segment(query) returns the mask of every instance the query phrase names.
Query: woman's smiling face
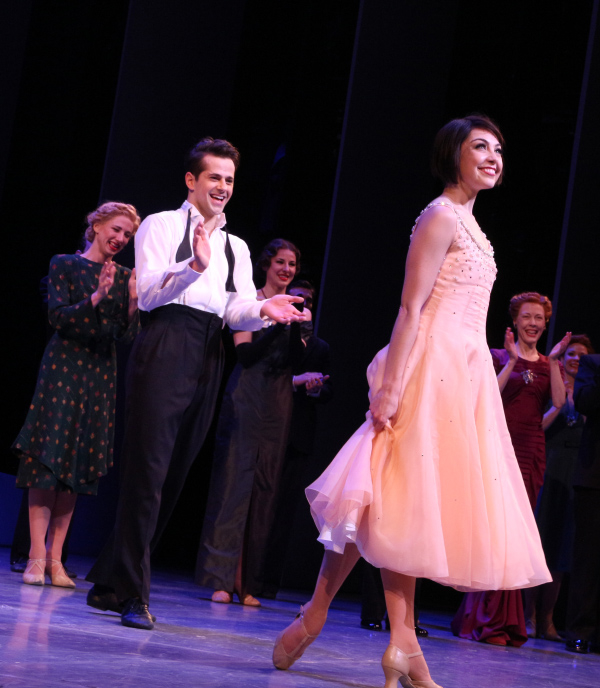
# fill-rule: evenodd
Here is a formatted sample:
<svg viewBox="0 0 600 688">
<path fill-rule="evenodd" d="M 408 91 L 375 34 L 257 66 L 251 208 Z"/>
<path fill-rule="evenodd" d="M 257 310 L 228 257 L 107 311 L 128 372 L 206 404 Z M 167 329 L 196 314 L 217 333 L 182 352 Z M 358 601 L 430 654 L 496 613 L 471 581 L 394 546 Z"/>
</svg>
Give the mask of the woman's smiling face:
<svg viewBox="0 0 600 688">
<path fill-rule="evenodd" d="M 579 343 L 578 343 L 568 345 L 563 357 L 563 363 L 565 371 L 568 375 L 574 378 L 577 374 L 579 366 L 580 357 L 588 354 L 587 347 Z"/>
<path fill-rule="evenodd" d="M 105 258 L 105 260 L 111 259 L 127 245 L 134 234 L 134 229 L 132 221 L 128 216 L 122 215 L 117 215 L 107 220 L 94 224 L 93 229 L 95 236 L 93 243 Z"/>
<path fill-rule="evenodd" d="M 541 304 L 529 302 L 526 302 L 521 305 L 518 316 L 514 322 L 515 327 L 517 331 L 519 341 L 531 345 L 536 345 L 546 327 L 546 321 L 544 308 Z"/>
<path fill-rule="evenodd" d="M 474 128 L 461 146 L 461 151 L 459 173 L 459 183 L 464 183 L 476 192 L 480 190 L 493 188 L 500 178 L 503 169 L 502 148 L 497 138 L 490 132 L 484 129 Z"/>
<path fill-rule="evenodd" d="M 276 255 L 272 257 L 270 266 L 266 272 L 266 283 L 279 291 L 286 289 L 293 279 L 296 273 L 296 267 L 297 261 L 295 253 L 288 249 L 279 249 Z"/>
</svg>

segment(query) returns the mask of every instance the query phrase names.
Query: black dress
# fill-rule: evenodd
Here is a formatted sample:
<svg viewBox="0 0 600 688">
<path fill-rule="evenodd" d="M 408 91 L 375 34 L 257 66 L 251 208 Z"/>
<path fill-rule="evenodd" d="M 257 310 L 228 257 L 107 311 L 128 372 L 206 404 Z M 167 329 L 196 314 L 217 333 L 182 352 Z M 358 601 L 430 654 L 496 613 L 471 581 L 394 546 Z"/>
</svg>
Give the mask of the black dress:
<svg viewBox="0 0 600 688">
<path fill-rule="evenodd" d="M 539 498 L 536 511 L 536 518 L 548 567 L 551 572 L 571 572 L 574 531 L 573 494 L 572 482 L 584 425 L 584 417 L 575 410 L 573 403 L 568 400 L 546 433 L 546 469 L 543 486 Z"/>
<path fill-rule="evenodd" d="M 99 480 L 113 464 L 114 413 L 116 394 L 116 362 L 115 341 L 131 341 L 139 329 L 138 315 L 129 324 L 128 313 L 129 299 L 128 284 L 131 271 L 118 265 L 114 283 L 107 296 L 94 309 L 90 297 L 97 288 L 102 265 L 78 255 L 59 255 L 51 259 L 49 275 L 48 312 L 50 324 L 55 331 L 46 347 L 40 367 L 35 392 L 24 424 L 12 447 L 20 462 L 17 478 L 17 487 L 59 490 L 85 494 L 96 494 Z"/>
<path fill-rule="evenodd" d="M 292 368 L 302 346 L 299 326 L 294 323 L 291 327 L 274 326 L 278 330 L 253 332 L 253 344 L 263 336 L 272 339 L 260 359 L 245 368 L 238 362 L 227 384 L 219 417 L 209 496 L 200 542 L 196 572 L 196 583 L 233 593 L 238 562 L 243 549 L 243 589 L 239 593 L 260 594 L 263 585 L 267 539 L 275 513 L 289 430 L 293 402 Z"/>
<path fill-rule="evenodd" d="M 306 387 L 300 386 L 293 394 L 293 408 L 283 471 L 280 485 L 277 509 L 267 545 L 267 558 L 263 588 L 257 593 L 274 600 L 279 589 L 288 552 L 292 544 L 290 537 L 298 507 L 303 508 L 310 519 L 308 505 L 303 490 L 311 481 L 316 469 L 315 459 L 313 455 L 318 419 L 317 407 L 327 403 L 333 396 L 332 380 L 328 379 L 324 383 L 318 396 L 311 396 L 306 393 Z M 312 335 L 312 323 L 307 323 L 311 327 L 309 335 L 303 337 L 306 344 L 301 360 L 294 370 L 294 375 L 300 375 L 310 371 L 329 376 L 331 372 L 330 351 L 329 345 L 323 340 Z M 307 325 L 302 322 L 301 331 Z"/>
</svg>

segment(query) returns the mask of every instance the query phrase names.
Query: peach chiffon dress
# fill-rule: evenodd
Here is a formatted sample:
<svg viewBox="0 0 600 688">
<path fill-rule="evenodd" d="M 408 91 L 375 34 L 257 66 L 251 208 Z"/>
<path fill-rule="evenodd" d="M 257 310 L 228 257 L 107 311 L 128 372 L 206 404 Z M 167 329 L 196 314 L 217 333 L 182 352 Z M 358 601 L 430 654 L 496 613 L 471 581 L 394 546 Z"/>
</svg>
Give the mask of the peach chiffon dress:
<svg viewBox="0 0 600 688">
<path fill-rule="evenodd" d="M 363 557 L 373 565 L 465 590 L 515 589 L 538 585 L 550 580 L 532 511 L 507 428 L 498 384 L 486 338 L 486 316 L 496 268 L 490 244 L 479 245 L 450 203 L 440 202 L 428 205 L 444 205 L 456 212 L 456 234 L 441 266 L 431 293 L 422 310 L 417 337 L 408 359 L 402 385 L 398 417 L 376 435 L 369 415 L 320 477 L 305 490 L 325 548 L 341 553 L 347 543 L 355 543 Z M 371 397 L 381 386 L 386 362 L 387 346 L 375 356 L 367 371 Z"/>
</svg>

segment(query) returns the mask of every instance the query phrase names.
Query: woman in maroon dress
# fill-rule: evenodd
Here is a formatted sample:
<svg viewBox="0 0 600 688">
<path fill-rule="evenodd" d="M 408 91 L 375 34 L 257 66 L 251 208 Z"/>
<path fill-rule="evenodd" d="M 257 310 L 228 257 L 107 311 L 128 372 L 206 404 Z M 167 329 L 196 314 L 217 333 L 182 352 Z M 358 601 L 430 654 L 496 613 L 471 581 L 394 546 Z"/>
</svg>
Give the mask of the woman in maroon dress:
<svg viewBox="0 0 600 688">
<path fill-rule="evenodd" d="M 516 342 L 511 328 L 507 329 L 504 342 L 505 349 L 491 351 L 501 392 L 508 427 L 531 506 L 535 508 L 537 497 L 543 483 L 545 464 L 545 437 L 542 425 L 543 415 L 549 401 L 556 407 L 561 408 L 565 400 L 565 387 L 558 359 L 567 347 L 571 333 L 567 333 L 547 357 L 537 351 L 537 344 L 552 314 L 552 306 L 550 300 L 536 292 L 526 292 L 513 297 L 510 302 L 509 311 L 517 333 Z M 526 642 L 527 636 L 521 590 L 467 593 L 451 625 L 454 634 L 461 637 L 493 644 L 519 646 Z"/>
</svg>

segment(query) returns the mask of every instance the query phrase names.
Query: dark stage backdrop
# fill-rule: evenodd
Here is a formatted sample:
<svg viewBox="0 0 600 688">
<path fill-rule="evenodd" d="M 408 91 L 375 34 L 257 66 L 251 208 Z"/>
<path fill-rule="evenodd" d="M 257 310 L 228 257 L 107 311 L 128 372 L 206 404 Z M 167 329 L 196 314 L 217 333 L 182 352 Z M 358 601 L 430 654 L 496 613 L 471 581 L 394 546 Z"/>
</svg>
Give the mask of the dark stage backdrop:
<svg viewBox="0 0 600 688">
<path fill-rule="evenodd" d="M 505 184 L 480 196 L 475 212 L 496 249 L 499 275 L 492 298 L 488 331 L 490 345 L 501 346 L 510 295 L 533 288 L 553 296 L 559 268 L 561 286 L 555 339 L 566 329 L 587 330 L 600 345 L 597 277 L 598 235 L 592 204 L 598 188 L 598 54 L 589 48 L 590 28 L 597 19 L 597 1 L 555 2 L 550 10 L 535 3 L 504 3 L 501 9 L 470 0 L 306 0 L 302 2 L 235 0 L 219 7 L 187 0 L 66 3 L 58 8 L 38 0 L 23 0 L 2 25 L 14 27 L 0 48 L 13 73 L 4 78 L 7 108 L 0 140 L 1 224 L 9 240 L 5 341 L 7 350 L 5 397 L 11 401 L 4 421 L 1 459 L 7 471 L 11 466 L 9 450 L 29 403 L 45 338 L 36 285 L 54 253 L 74 251 L 83 228 L 82 217 L 101 200 L 117 199 L 135 203 L 143 214 L 179 206 L 184 197 L 182 161 L 186 149 L 204 134 L 229 138 L 242 150 L 242 163 L 227 214 L 231 230 L 247 240 L 254 254 L 274 235 L 289 238 L 301 247 L 306 275 L 320 286 L 318 333 L 332 345 L 336 396 L 323 413 L 317 453 L 304 478 L 307 482 L 319 472 L 364 417 L 367 406 L 364 370 L 374 354 L 387 342 L 399 304 L 409 233 L 416 215 L 438 191 L 428 172 L 428 156 L 435 131 L 449 118 L 480 110 L 497 119 L 507 139 Z M 210 468 L 210 441 L 197 461 L 157 559 L 191 569 L 195 558 Z M 99 498 L 79 500 L 72 550 L 90 554 L 97 552 L 112 523 L 118 471 L 102 482 Z M 321 553 L 305 504 L 297 513 L 285 584 L 308 588 L 314 580 Z M 0 543 L 8 543 L 14 521 L 12 479 L 2 480 Z M 564 239 L 564 262 L 558 263 L 561 235 Z"/>
</svg>

